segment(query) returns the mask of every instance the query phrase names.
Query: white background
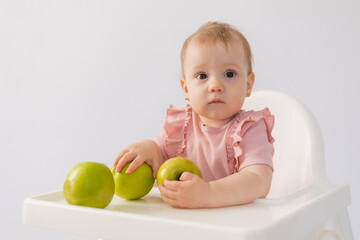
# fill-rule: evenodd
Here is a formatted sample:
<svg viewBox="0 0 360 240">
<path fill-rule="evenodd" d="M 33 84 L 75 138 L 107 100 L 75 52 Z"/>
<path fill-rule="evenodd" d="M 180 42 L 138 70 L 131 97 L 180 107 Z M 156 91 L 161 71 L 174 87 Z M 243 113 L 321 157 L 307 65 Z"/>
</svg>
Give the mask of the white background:
<svg viewBox="0 0 360 240">
<path fill-rule="evenodd" d="M 349 208 L 355 239 L 359 239 L 360 209 L 359 171 L 360 103 L 360 4 L 359 0 L 327 1 L 314 0 L 236 1 L 193 1 L 82 1 L 76 0 L 62 1 L 7 1 L 1 0 L 0 5 L 0 158 L 1 162 L 0 185 L 1 200 L 0 209 L 0 239 L 82 239 L 81 237 L 23 225 L 21 221 L 22 205 L 25 197 L 62 189 L 63 182 L 70 168 L 77 162 L 88 161 L 104 162 L 110 166 L 120 149 L 139 139 L 150 138 L 157 134 L 164 119 L 166 107 L 170 104 L 183 106 L 185 102 L 178 80 L 180 76 L 179 54 L 182 44 L 186 37 L 207 21 L 216 20 L 228 22 L 242 31 L 248 39 L 253 49 L 256 75 L 255 90 L 268 89 L 280 90 L 293 95 L 305 103 L 315 115 L 324 134 L 328 180 L 332 183 L 350 183 L 352 203 Z"/>
</svg>

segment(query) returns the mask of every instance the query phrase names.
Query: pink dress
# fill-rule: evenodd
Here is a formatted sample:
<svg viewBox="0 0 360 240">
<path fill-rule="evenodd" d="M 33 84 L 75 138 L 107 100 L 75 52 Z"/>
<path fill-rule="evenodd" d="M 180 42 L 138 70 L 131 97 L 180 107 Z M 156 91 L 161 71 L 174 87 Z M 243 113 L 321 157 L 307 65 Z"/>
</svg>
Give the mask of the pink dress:
<svg viewBox="0 0 360 240">
<path fill-rule="evenodd" d="M 274 124 L 274 117 L 267 108 L 260 111 L 241 111 L 229 122 L 223 126 L 219 127 L 214 127 L 204 126 L 201 122 L 199 116 L 188 106 L 184 109 L 171 106 L 167 109 L 166 119 L 160 134 L 153 139 L 161 149 L 164 159 L 180 156 L 185 157 L 193 161 L 199 168 L 205 181 L 210 181 L 220 179 L 237 172 L 248 166 L 258 164 L 264 164 L 273 168 L 272 158 L 274 151 L 273 144 L 274 140 L 271 134 Z"/>
</svg>

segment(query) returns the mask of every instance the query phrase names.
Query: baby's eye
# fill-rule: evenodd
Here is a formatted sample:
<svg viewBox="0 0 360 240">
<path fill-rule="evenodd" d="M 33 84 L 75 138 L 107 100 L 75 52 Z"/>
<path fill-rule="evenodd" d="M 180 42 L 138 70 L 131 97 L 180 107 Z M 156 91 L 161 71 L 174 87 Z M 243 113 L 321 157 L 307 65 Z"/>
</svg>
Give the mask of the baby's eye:
<svg viewBox="0 0 360 240">
<path fill-rule="evenodd" d="M 231 78 L 235 77 L 236 74 L 234 72 L 230 71 L 229 71 L 227 72 L 226 72 L 224 76 L 227 78 Z"/>
<path fill-rule="evenodd" d="M 207 75 L 203 73 L 197 75 L 197 79 L 202 80 L 207 79 Z"/>
</svg>

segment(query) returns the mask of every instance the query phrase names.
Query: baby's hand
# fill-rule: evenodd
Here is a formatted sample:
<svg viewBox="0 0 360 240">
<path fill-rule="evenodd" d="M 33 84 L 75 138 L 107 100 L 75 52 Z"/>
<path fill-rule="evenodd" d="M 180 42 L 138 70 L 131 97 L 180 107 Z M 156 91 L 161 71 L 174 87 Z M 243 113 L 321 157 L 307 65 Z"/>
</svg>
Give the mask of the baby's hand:
<svg viewBox="0 0 360 240">
<path fill-rule="evenodd" d="M 184 172 L 181 176 L 179 181 L 169 181 L 165 179 L 164 184 L 159 185 L 160 190 L 163 201 L 175 207 L 180 208 L 202 208 L 207 206 L 207 200 L 209 199 L 210 191 L 210 185 L 205 181 L 198 176 L 194 174 L 188 172 Z"/>
<path fill-rule="evenodd" d="M 121 151 L 117 156 L 115 160 L 113 165 L 117 172 L 120 172 L 125 164 L 132 161 L 127 170 L 126 171 L 128 174 L 134 171 L 138 167 L 145 162 L 151 166 L 153 170 L 153 177 L 156 178 L 156 174 L 162 162 L 162 155 L 161 151 L 155 142 L 151 140 L 144 140 L 130 145 Z"/>
</svg>

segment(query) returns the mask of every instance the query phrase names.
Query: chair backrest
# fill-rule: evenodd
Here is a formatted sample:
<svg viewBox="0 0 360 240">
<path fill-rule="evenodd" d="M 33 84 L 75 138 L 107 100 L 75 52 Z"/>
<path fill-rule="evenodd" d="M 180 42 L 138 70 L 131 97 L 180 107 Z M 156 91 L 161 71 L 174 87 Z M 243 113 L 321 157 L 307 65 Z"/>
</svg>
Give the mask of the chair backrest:
<svg viewBox="0 0 360 240">
<path fill-rule="evenodd" d="M 274 165 L 274 172 L 272 185 L 268 198 L 275 199 L 285 197 L 300 190 L 305 187 L 314 183 L 327 182 L 326 174 L 323 141 L 322 134 L 319 125 L 310 111 L 300 101 L 289 95 L 278 91 L 261 91 L 253 92 L 251 96 L 245 100 L 244 109 L 249 110 L 261 110 L 267 106 L 275 117 L 275 123 L 272 135 L 275 140 L 274 145 L 275 151 L 273 159 Z"/>
</svg>

